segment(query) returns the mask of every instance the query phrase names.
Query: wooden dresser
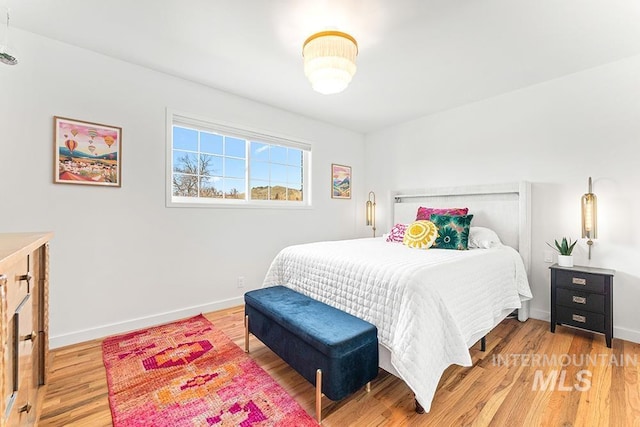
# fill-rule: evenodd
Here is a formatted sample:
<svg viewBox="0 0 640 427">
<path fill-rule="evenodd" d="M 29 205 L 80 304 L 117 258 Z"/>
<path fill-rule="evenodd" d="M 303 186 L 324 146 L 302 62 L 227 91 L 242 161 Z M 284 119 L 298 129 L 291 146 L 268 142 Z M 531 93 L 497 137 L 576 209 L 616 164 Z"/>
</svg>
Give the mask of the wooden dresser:
<svg viewBox="0 0 640 427">
<path fill-rule="evenodd" d="M 48 344 L 48 313 L 49 251 L 48 241 L 52 238 L 52 233 L 0 233 L 0 374 L 0 389 L 2 393 L 0 401 L 0 427 L 34 425 L 37 421 L 39 413 L 38 403 L 42 388 L 46 381 Z"/>
</svg>

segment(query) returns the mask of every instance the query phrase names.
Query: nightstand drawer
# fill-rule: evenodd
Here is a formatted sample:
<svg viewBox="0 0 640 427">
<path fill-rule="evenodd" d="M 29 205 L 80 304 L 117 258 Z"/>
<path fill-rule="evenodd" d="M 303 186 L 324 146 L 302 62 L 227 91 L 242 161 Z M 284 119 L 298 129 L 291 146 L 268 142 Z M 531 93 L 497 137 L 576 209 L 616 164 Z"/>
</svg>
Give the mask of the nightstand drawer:
<svg viewBox="0 0 640 427">
<path fill-rule="evenodd" d="M 557 322 L 590 330 L 603 333 L 605 332 L 605 316 L 602 314 L 593 313 L 586 311 L 572 309 L 560 306 L 557 309 Z"/>
<path fill-rule="evenodd" d="M 556 272 L 556 281 L 555 286 L 562 287 L 590 292 L 604 293 L 604 276 L 575 271 L 571 271 L 558 269 Z"/>
<path fill-rule="evenodd" d="M 590 311 L 605 314 L 605 296 L 600 294 L 587 293 L 561 288 L 557 288 L 557 304 L 568 307 L 573 309 Z"/>
</svg>

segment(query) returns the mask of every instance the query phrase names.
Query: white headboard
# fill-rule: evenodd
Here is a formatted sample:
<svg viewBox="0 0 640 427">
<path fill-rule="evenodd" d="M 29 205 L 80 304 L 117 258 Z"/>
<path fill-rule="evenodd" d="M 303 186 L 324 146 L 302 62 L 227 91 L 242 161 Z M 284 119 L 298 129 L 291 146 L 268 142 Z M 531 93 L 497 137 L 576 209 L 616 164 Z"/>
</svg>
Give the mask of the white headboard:
<svg viewBox="0 0 640 427">
<path fill-rule="evenodd" d="M 531 256 L 531 231 L 530 192 L 531 186 L 529 182 L 514 183 L 425 189 L 414 191 L 400 191 L 392 192 L 394 211 L 394 223 L 410 223 L 414 221 L 418 207 L 423 206 L 442 208 L 469 207 L 469 213 L 474 215 L 471 225 L 488 227 L 496 232 L 504 244 L 508 245 L 518 250 L 523 259 L 526 270 L 530 272 Z"/>
</svg>

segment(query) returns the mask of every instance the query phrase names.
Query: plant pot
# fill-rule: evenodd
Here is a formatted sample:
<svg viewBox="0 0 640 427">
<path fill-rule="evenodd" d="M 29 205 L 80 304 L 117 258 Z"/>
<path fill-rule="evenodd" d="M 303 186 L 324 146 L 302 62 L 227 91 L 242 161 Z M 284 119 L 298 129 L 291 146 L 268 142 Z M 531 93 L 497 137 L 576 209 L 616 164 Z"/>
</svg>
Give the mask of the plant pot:
<svg viewBox="0 0 640 427">
<path fill-rule="evenodd" d="M 558 265 L 562 267 L 573 267 L 573 256 L 571 255 L 558 255 Z"/>
</svg>

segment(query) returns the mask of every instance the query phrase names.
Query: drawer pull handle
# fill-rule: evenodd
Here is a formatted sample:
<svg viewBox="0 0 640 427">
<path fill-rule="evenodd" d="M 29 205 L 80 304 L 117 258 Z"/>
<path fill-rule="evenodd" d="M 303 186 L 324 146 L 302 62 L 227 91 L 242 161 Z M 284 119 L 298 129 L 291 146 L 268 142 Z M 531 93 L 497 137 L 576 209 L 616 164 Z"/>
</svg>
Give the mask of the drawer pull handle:
<svg viewBox="0 0 640 427">
<path fill-rule="evenodd" d="M 575 314 L 574 314 L 573 313 L 572 318 L 574 321 L 582 323 L 586 323 L 586 318 L 587 317 Z"/>
<path fill-rule="evenodd" d="M 33 277 L 32 273 L 28 272 L 26 274 L 22 275 L 19 276 L 19 281 L 25 281 L 28 283 L 30 282 Z"/>
<path fill-rule="evenodd" d="M 7 280 L 7 276 L 4 274 L 0 274 L 0 285 L 6 285 Z"/>
<path fill-rule="evenodd" d="M 23 341 L 31 341 L 33 342 L 37 337 L 37 333 L 36 331 L 32 331 L 29 335 L 25 335 L 23 338 Z"/>
<path fill-rule="evenodd" d="M 572 299 L 573 302 L 575 303 L 582 304 L 586 304 L 586 297 L 573 296 Z"/>
<path fill-rule="evenodd" d="M 572 279 L 572 283 L 578 285 L 586 285 L 586 280 L 585 278 L 581 278 L 573 277 Z"/>
<path fill-rule="evenodd" d="M 28 401 L 27 403 L 18 409 L 19 413 L 23 413 L 24 412 L 28 413 L 31 411 L 32 407 L 32 406 Z"/>
</svg>

